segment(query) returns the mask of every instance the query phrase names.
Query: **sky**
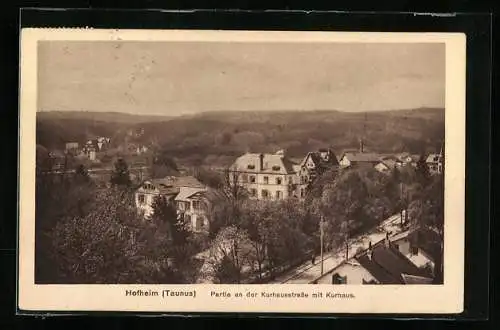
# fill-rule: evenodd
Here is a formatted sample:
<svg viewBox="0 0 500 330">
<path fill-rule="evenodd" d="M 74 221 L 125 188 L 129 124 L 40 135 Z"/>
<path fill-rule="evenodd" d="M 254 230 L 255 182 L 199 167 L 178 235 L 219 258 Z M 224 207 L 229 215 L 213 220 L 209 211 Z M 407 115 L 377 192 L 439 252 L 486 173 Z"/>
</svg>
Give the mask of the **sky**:
<svg viewBox="0 0 500 330">
<path fill-rule="evenodd" d="M 38 111 L 80 111 L 123 112 L 137 114 L 155 114 L 172 116 L 212 111 L 324 110 L 359 111 L 393 110 L 425 107 L 445 107 L 445 45 L 436 43 L 422 44 L 298 43 L 172 42 L 100 41 L 40 41 L 38 48 Z"/>
</svg>

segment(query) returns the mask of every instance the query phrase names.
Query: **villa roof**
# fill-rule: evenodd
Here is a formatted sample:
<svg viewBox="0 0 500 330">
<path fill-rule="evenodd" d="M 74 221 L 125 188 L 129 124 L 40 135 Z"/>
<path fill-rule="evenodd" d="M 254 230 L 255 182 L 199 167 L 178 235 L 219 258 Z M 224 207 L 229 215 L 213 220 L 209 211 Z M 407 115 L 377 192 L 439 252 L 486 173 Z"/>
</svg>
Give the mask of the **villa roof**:
<svg viewBox="0 0 500 330">
<path fill-rule="evenodd" d="M 202 188 L 183 187 L 179 187 L 179 192 L 175 198 L 175 201 L 186 201 L 191 197 L 196 194 L 202 192 L 206 192 L 206 189 Z"/>
<path fill-rule="evenodd" d="M 355 152 L 346 152 L 343 157 L 346 157 L 349 161 L 354 162 L 371 162 L 373 163 L 378 162 L 388 155 L 375 153 Z"/>
<path fill-rule="evenodd" d="M 381 242 L 384 244 L 378 244 L 373 248 L 371 260 L 368 256 L 368 251 L 356 257 L 356 260 L 382 284 L 404 284 L 405 282 L 402 274 L 413 276 L 429 278 L 430 276 L 425 271 L 420 269 L 416 266 L 400 252 L 392 246 L 386 247 L 384 241 Z"/>
<path fill-rule="evenodd" d="M 233 171 L 234 170 L 259 173 L 257 172 L 267 172 L 279 174 L 290 174 L 294 173 L 293 165 L 296 165 L 284 155 L 280 154 L 267 154 L 251 153 L 247 153 L 237 158 L 232 167 Z M 263 170 L 260 169 L 260 159 L 261 155 L 263 157 L 262 161 L 263 165 Z"/>
<path fill-rule="evenodd" d="M 427 163 L 433 163 L 441 161 L 441 155 L 439 154 L 429 154 L 426 160 Z"/>
</svg>

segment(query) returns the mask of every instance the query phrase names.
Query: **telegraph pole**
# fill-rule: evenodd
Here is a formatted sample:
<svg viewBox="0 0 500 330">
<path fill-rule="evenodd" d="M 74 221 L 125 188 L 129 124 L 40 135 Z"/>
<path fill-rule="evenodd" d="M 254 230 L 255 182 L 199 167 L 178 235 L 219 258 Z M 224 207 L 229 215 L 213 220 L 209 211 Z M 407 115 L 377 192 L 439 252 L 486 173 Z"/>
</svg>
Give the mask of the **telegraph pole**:
<svg viewBox="0 0 500 330">
<path fill-rule="evenodd" d="M 321 217 L 320 224 L 320 249 L 321 267 L 321 275 L 323 275 L 323 245 L 324 235 L 323 224 L 324 220 L 322 215 Z"/>
</svg>

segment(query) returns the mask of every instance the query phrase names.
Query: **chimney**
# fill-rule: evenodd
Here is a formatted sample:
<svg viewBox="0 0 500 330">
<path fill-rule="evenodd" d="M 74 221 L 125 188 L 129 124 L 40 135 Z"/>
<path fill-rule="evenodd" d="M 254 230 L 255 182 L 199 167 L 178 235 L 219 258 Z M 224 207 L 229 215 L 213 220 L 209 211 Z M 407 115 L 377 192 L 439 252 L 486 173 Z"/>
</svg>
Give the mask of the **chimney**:
<svg viewBox="0 0 500 330">
<path fill-rule="evenodd" d="M 390 247 L 390 243 L 389 234 L 388 232 L 386 233 L 385 244 L 386 248 L 389 248 Z"/>
<path fill-rule="evenodd" d="M 371 260 L 372 260 L 372 252 L 373 254 L 372 248 L 372 244 L 370 240 L 369 244 L 367 254 L 368 259 Z"/>
<path fill-rule="evenodd" d="M 263 171 L 264 167 L 263 158 L 264 160 L 264 155 L 262 154 L 259 155 L 260 161 L 260 171 Z"/>
</svg>

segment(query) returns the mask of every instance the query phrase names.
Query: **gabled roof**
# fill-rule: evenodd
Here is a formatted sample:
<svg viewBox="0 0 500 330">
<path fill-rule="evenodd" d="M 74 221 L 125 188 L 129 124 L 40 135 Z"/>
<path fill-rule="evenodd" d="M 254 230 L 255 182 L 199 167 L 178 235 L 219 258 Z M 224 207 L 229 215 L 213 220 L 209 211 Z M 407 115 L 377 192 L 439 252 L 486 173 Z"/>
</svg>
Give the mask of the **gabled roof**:
<svg viewBox="0 0 500 330">
<path fill-rule="evenodd" d="M 427 163 L 431 163 L 440 162 L 441 160 L 441 155 L 439 154 L 429 154 L 426 160 Z"/>
<path fill-rule="evenodd" d="M 174 200 L 177 201 L 187 201 L 189 198 L 198 193 L 205 192 L 206 192 L 206 189 L 202 188 L 182 187 L 179 188 L 179 192 L 177 195 Z"/>
<path fill-rule="evenodd" d="M 402 277 L 405 284 L 432 284 L 433 280 L 432 278 L 419 276 L 410 275 L 406 274 L 402 274 Z"/>
<path fill-rule="evenodd" d="M 183 177 L 168 177 L 150 180 L 146 180 L 141 184 L 139 188 L 144 186 L 144 183 L 150 183 L 158 190 L 160 194 L 165 195 L 174 195 L 179 193 L 181 187 L 185 187 L 192 188 L 205 189 L 205 186 L 201 183 L 195 178 L 191 176 L 187 176 Z"/>
<path fill-rule="evenodd" d="M 346 157 L 349 161 L 354 162 L 371 162 L 373 163 L 378 162 L 387 155 L 375 153 L 347 152 L 348 153 L 344 153 L 343 157 Z"/>
<path fill-rule="evenodd" d="M 372 256 L 370 260 L 367 251 L 356 257 L 357 261 L 382 284 L 404 284 L 405 282 L 403 274 L 420 277 L 430 278 L 430 274 L 425 271 L 420 269 L 416 266 L 400 252 L 391 245 L 387 248 L 384 241 L 383 241 L 372 248 Z"/>
<path fill-rule="evenodd" d="M 395 168 L 397 162 L 395 160 L 391 159 L 384 159 L 379 163 L 385 165 L 387 168 L 391 170 Z"/>
<path fill-rule="evenodd" d="M 251 153 L 247 153 L 239 157 L 238 157 L 232 166 L 231 169 L 239 171 L 252 172 L 258 173 L 261 172 L 266 172 L 280 174 L 290 174 L 294 173 L 293 165 L 295 164 L 284 155 L 280 154 L 267 154 Z M 260 169 L 260 158 L 261 154 L 263 157 L 263 165 L 264 167 L 262 171 Z M 278 168 L 279 166 L 279 170 L 273 170 L 273 168 Z M 248 168 L 250 164 L 251 168 Z"/>
<path fill-rule="evenodd" d="M 309 152 L 304 158 L 300 165 L 304 166 L 308 158 L 309 159 L 310 158 L 317 167 L 320 166 L 331 166 L 338 165 L 338 160 L 334 152 L 330 149 L 323 149 L 325 148 L 319 150 L 314 152 Z M 321 153 L 328 153 L 328 160 L 326 161 L 321 157 Z"/>
<path fill-rule="evenodd" d="M 153 179 L 154 184 L 159 184 L 163 185 L 167 187 L 178 187 L 176 188 L 183 187 L 204 188 L 205 186 L 194 177 L 192 176 L 178 176 L 180 177 L 173 176 L 169 176 L 159 179 Z"/>
</svg>

